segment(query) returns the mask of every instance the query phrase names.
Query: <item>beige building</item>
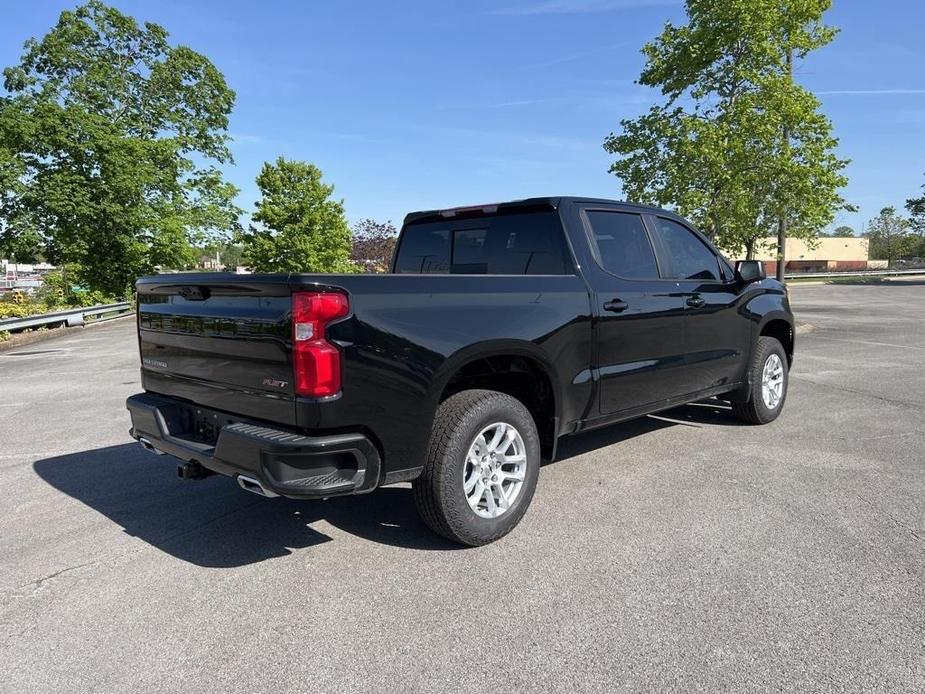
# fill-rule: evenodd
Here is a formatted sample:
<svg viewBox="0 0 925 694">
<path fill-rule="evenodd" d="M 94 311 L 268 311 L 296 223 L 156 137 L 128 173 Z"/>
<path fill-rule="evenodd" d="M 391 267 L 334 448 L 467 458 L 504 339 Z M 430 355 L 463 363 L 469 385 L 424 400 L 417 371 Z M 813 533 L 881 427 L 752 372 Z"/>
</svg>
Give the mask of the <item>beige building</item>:
<svg viewBox="0 0 925 694">
<path fill-rule="evenodd" d="M 845 238 L 822 237 L 817 239 L 811 246 L 805 241 L 792 238 L 787 239 L 785 252 L 788 272 L 815 272 L 865 270 L 877 266 L 882 261 L 869 261 L 868 239 L 859 237 Z M 755 259 L 765 261 L 768 273 L 773 273 L 776 268 L 776 255 L 777 241 L 776 237 L 766 237 L 756 244 Z"/>
</svg>

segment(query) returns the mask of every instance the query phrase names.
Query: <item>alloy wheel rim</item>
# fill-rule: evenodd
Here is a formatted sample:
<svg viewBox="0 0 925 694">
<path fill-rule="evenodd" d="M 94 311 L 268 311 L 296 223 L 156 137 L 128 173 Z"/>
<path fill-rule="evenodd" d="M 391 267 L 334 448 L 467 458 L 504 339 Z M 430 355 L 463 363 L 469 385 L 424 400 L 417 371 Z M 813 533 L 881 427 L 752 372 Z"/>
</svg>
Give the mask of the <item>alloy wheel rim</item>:
<svg viewBox="0 0 925 694">
<path fill-rule="evenodd" d="M 474 439 L 467 453 L 463 478 L 463 490 L 470 507 L 478 516 L 490 519 L 500 516 L 509 510 L 521 492 L 525 478 L 527 462 L 525 444 L 519 431 L 509 423 L 497 422 L 484 427 Z"/>
<path fill-rule="evenodd" d="M 761 384 L 763 401 L 767 408 L 773 410 L 779 405 L 783 397 L 784 383 L 784 370 L 782 362 L 780 358 L 777 354 L 771 354 L 766 361 L 763 370 Z"/>
</svg>

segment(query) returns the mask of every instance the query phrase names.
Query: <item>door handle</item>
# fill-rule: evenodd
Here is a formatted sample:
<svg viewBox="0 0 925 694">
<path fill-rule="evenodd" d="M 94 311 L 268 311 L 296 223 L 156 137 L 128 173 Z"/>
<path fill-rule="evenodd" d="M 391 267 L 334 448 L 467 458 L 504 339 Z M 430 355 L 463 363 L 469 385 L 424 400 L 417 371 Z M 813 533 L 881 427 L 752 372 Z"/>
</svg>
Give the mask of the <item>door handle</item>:
<svg viewBox="0 0 925 694">
<path fill-rule="evenodd" d="M 705 301 L 702 297 L 698 296 L 692 296 L 687 299 L 686 303 L 688 307 L 695 308 L 700 308 L 705 305 Z"/>
<path fill-rule="evenodd" d="M 612 312 L 618 313 L 622 312 L 627 309 L 629 305 L 625 302 L 619 299 L 613 299 L 615 300 L 608 301 L 603 304 L 604 310 Z"/>
</svg>

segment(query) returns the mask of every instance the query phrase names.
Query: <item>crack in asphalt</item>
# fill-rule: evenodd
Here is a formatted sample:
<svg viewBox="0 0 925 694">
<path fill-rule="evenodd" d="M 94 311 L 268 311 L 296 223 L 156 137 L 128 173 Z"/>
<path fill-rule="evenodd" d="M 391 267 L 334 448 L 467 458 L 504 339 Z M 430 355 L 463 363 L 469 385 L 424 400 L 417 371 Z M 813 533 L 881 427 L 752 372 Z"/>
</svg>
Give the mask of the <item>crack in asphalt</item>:
<svg viewBox="0 0 925 694">
<path fill-rule="evenodd" d="M 4 598 L 18 590 L 31 587 L 38 589 L 45 583 L 62 575 L 78 569 L 103 563 L 107 561 L 137 554 L 143 552 L 157 549 L 154 545 L 148 543 L 144 545 L 124 552 L 111 553 L 81 564 L 66 567 L 44 576 L 30 580 L 16 586 L 6 588 L 3 592 Z M 257 499 L 239 507 L 208 519 L 192 527 L 174 533 L 159 539 L 159 542 L 168 542 L 187 535 L 200 531 L 213 524 L 223 519 L 248 509 L 262 502 L 262 499 Z"/>
<path fill-rule="evenodd" d="M 38 588 L 42 586 L 42 584 L 66 573 L 98 563 L 99 560 L 88 562 L 63 568 L 52 573 L 26 582 L 18 586 L 17 589 L 21 589 L 31 586 Z"/>
<path fill-rule="evenodd" d="M 818 381 L 807 377 L 801 374 L 792 374 L 790 379 L 802 380 L 818 386 L 822 386 L 845 392 L 868 397 L 878 400 L 900 407 L 911 409 L 918 411 L 922 411 L 923 407 L 918 403 L 900 399 L 890 398 L 865 391 L 836 385 L 822 381 Z"/>
<path fill-rule="evenodd" d="M 901 349 L 909 349 L 919 351 L 925 351 L 925 347 L 910 345 L 904 345 L 874 341 L 851 339 L 838 338 L 816 334 L 813 339 L 819 339 L 847 343 L 896 348 Z"/>
<path fill-rule="evenodd" d="M 893 523 L 907 531 L 910 534 L 916 539 L 925 543 L 925 537 L 919 534 L 916 530 L 900 520 L 888 511 L 881 508 L 860 494 L 856 494 L 857 498 L 868 505 L 869 507 L 879 515 L 889 518 Z"/>
</svg>

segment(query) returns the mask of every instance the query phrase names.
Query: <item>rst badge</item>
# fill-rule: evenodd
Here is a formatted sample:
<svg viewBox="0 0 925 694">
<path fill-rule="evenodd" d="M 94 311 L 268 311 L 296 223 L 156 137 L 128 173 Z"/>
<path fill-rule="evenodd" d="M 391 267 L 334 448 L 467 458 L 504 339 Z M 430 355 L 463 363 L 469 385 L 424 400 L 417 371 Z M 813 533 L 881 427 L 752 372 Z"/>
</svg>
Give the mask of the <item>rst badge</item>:
<svg viewBox="0 0 925 694">
<path fill-rule="evenodd" d="M 263 385 L 272 387 L 281 388 L 285 388 L 288 383 L 288 381 L 279 380 L 270 378 L 264 378 L 262 382 Z"/>
</svg>

